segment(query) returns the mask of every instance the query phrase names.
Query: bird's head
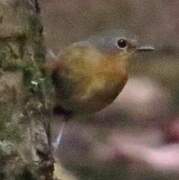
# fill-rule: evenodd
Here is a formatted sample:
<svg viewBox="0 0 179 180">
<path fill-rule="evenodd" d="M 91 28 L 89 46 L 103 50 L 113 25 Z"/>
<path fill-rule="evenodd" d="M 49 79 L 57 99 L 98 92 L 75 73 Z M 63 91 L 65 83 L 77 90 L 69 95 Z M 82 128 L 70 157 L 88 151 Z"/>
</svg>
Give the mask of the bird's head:
<svg viewBox="0 0 179 180">
<path fill-rule="evenodd" d="M 151 46 L 145 45 L 143 46 L 139 45 L 138 41 L 134 37 L 130 35 L 125 32 L 121 31 L 121 32 L 108 33 L 103 35 L 90 37 L 88 41 L 95 45 L 98 50 L 105 54 L 115 56 L 119 58 L 122 57 L 128 58 L 132 55 L 139 52 L 146 51 L 152 51 L 155 49 Z"/>
</svg>

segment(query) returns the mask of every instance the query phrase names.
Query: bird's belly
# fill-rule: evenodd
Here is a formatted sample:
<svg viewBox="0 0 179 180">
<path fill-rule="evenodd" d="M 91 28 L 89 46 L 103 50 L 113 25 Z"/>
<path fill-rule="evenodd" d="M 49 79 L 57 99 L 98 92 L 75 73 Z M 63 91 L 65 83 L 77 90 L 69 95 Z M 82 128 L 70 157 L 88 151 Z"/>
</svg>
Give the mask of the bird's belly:
<svg viewBox="0 0 179 180">
<path fill-rule="evenodd" d="M 99 111 L 106 107 L 107 105 L 111 104 L 120 92 L 124 86 L 126 82 L 127 78 L 127 76 L 123 77 L 119 76 L 119 77 L 115 76 L 113 77 L 109 76 L 109 77 L 103 74 L 100 76 L 94 76 L 94 75 L 89 78 L 85 78 L 81 79 L 81 81 L 74 83 L 74 86 L 72 86 L 74 92 L 65 99 L 61 99 L 62 106 L 66 109 L 67 109 L 73 112 L 82 113 L 91 113 Z"/>
<path fill-rule="evenodd" d="M 120 92 L 124 86 L 127 80 L 127 71 L 125 61 L 120 61 L 117 59 L 99 59 L 99 58 L 92 62 L 91 59 L 84 59 L 79 62 L 74 61 L 70 66 L 64 65 L 63 71 L 61 72 L 58 80 L 59 84 L 58 90 L 59 98 L 60 105 L 65 109 L 75 112 L 85 113 L 88 112 L 96 112 L 101 110 L 112 102 Z"/>
</svg>

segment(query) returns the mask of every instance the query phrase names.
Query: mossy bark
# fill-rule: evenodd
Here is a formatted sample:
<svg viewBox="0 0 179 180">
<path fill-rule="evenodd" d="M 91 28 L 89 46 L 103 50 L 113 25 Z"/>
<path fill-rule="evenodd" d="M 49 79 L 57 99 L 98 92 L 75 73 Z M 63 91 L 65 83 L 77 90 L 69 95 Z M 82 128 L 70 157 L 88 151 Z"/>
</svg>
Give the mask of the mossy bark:
<svg viewBox="0 0 179 180">
<path fill-rule="evenodd" d="M 42 27 L 40 23 L 38 14 L 39 10 L 38 5 L 36 0 L 2 0 L 0 3 L 0 180 L 53 180 L 53 158 L 51 153 L 50 132 L 49 128 L 51 103 L 49 98 L 51 90 L 51 81 L 41 72 L 41 66 L 45 63 L 42 31 Z"/>
</svg>

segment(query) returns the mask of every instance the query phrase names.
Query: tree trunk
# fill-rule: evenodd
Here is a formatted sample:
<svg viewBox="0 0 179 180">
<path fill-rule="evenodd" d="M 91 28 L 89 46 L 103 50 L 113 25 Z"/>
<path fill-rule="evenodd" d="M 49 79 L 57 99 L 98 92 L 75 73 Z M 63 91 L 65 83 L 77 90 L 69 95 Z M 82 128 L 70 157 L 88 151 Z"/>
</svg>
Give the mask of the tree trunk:
<svg viewBox="0 0 179 180">
<path fill-rule="evenodd" d="M 40 23 L 38 14 L 40 9 L 36 0 L 1 0 L 0 3 L 0 180 L 53 180 L 53 158 L 51 153 L 50 132 L 49 124 L 50 120 L 50 116 L 51 102 L 50 98 L 51 86 L 50 80 L 42 73 L 41 68 L 45 60 L 44 56 L 44 52 L 42 32 L 42 27 Z M 48 94 L 45 93 L 47 89 Z"/>
</svg>

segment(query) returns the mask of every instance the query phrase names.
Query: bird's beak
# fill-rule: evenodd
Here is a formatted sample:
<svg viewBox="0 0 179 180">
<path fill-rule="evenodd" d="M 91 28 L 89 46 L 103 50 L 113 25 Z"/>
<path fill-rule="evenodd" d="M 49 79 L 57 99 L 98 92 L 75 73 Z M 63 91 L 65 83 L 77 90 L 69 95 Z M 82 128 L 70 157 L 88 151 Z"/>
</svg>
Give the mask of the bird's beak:
<svg viewBox="0 0 179 180">
<path fill-rule="evenodd" d="M 156 49 L 154 47 L 150 46 L 139 46 L 141 47 L 137 47 L 136 50 L 140 52 L 150 51 L 154 51 Z"/>
</svg>

